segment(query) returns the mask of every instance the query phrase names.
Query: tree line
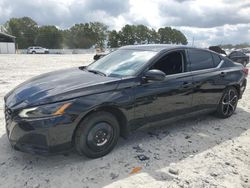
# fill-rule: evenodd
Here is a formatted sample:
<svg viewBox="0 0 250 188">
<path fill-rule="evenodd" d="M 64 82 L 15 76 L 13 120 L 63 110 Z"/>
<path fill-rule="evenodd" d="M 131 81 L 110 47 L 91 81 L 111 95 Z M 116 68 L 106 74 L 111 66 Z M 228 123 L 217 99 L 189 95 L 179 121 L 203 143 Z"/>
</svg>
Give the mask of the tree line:
<svg viewBox="0 0 250 188">
<path fill-rule="evenodd" d="M 235 48 L 236 49 L 249 48 L 250 46 L 250 44 L 248 43 L 242 43 L 240 44 L 234 44 L 236 45 L 231 44 L 227 44 L 219 45 L 221 48 L 226 49 L 231 49 Z"/>
<path fill-rule="evenodd" d="M 40 46 L 45 47 L 50 49 L 73 48 L 90 48 L 94 46 L 101 48 L 106 46 L 114 48 L 126 45 L 141 44 L 155 44 L 159 43 L 166 44 L 180 44 L 187 45 L 187 40 L 184 34 L 180 31 L 176 29 L 169 27 L 160 28 L 156 31 L 155 29 L 151 29 L 144 25 L 125 25 L 120 31 L 112 30 L 113 31 L 108 30 L 108 26 L 102 23 L 98 22 L 82 23 L 76 24 L 68 29 L 60 29 L 53 25 L 48 25 L 40 26 L 32 19 L 28 17 L 24 17 L 20 18 L 12 18 L 4 24 L 5 28 L 6 28 L 8 33 L 16 37 L 16 41 L 18 48 L 23 49 L 27 48 L 30 46 Z"/>
</svg>

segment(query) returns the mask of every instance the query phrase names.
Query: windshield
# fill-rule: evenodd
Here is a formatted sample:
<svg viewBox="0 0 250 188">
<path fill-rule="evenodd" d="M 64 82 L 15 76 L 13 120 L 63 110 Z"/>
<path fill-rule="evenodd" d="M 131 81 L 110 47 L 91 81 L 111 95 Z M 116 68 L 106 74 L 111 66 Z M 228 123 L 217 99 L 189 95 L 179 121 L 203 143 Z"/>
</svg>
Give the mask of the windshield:
<svg viewBox="0 0 250 188">
<path fill-rule="evenodd" d="M 87 70 L 100 72 L 107 76 L 122 77 L 132 76 L 136 74 L 148 61 L 150 59 L 158 52 L 150 51 L 130 50 L 121 49 L 114 52 L 113 52 L 106 56 L 91 64 L 87 67 Z"/>
</svg>

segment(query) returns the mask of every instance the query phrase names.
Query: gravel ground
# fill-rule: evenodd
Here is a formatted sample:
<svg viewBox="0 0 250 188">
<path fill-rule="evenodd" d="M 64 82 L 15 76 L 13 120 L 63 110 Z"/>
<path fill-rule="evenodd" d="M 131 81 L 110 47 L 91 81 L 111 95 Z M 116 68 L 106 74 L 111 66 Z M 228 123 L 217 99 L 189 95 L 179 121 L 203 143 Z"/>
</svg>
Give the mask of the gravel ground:
<svg viewBox="0 0 250 188">
<path fill-rule="evenodd" d="M 65 155 L 61 155 L 46 157 L 24 153 L 13 150 L 10 146 L 5 133 L 5 127 L 3 111 L 3 98 L 5 94 L 15 86 L 33 76 L 50 71 L 87 64 L 91 61 L 93 54 L 88 54 L 84 55 L 0 55 L 0 175 L 0 188 L 9 188 L 32 187 L 36 188 L 43 187 L 130 187 L 185 187 L 228 187 L 237 188 L 239 187 L 250 188 L 250 100 L 250 88 L 248 85 L 242 100 L 240 100 L 236 113 L 229 119 L 218 119 L 210 115 L 206 115 L 190 119 L 181 120 L 177 122 L 173 122 L 163 127 L 143 129 L 131 134 L 127 140 L 121 138 L 118 144 L 112 152 L 106 156 L 98 159 L 93 160 L 78 156 L 75 152 Z"/>
</svg>

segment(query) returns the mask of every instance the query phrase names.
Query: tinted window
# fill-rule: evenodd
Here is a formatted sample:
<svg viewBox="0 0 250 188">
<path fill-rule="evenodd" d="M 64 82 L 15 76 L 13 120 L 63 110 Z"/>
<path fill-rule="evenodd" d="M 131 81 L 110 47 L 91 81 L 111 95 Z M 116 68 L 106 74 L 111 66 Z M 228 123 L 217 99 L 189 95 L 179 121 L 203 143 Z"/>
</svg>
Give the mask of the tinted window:
<svg viewBox="0 0 250 188">
<path fill-rule="evenodd" d="M 236 52 L 232 52 L 230 55 L 230 57 L 236 57 L 237 55 L 237 53 Z"/>
<path fill-rule="evenodd" d="M 213 61 L 211 53 L 206 51 L 200 50 L 196 50 L 191 49 L 193 50 L 188 50 L 189 56 L 191 63 L 191 69 L 192 71 L 206 69 L 215 67 L 214 66 Z"/>
<path fill-rule="evenodd" d="M 236 55 L 239 56 L 244 56 L 244 53 L 240 52 L 237 52 Z"/>
<path fill-rule="evenodd" d="M 244 53 L 240 52 L 235 52 L 237 51 L 233 52 L 229 55 L 231 57 L 244 56 Z"/>
<path fill-rule="evenodd" d="M 221 59 L 218 55 L 214 54 L 212 54 L 214 62 L 215 67 L 217 67 L 221 61 Z"/>
<path fill-rule="evenodd" d="M 184 61 L 183 63 L 184 58 L 183 53 L 179 52 L 173 52 L 166 55 L 154 64 L 150 69 L 156 69 L 160 70 L 166 74 L 167 75 L 175 74 L 184 72 Z"/>
</svg>

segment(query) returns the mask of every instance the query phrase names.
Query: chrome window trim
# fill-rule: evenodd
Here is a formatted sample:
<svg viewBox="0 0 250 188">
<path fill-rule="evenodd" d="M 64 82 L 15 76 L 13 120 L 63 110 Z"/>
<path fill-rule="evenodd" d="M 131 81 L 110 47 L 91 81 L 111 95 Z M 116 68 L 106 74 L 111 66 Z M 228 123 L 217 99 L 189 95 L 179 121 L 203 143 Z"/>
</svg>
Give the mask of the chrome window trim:
<svg viewBox="0 0 250 188">
<path fill-rule="evenodd" d="M 184 72 L 170 75 L 166 75 L 165 78 L 165 80 L 173 78 L 177 78 L 186 76 L 193 75 L 193 73 L 204 73 L 215 70 L 220 69 L 224 62 L 224 60 L 220 60 L 222 61 L 217 65 L 217 67 L 205 69 L 193 71 Z"/>
<path fill-rule="evenodd" d="M 217 67 L 210 68 L 198 70 L 192 71 L 189 71 L 193 73 L 205 72 L 213 70 L 217 70 L 217 69 L 221 68 L 222 64 L 223 66 L 224 60 L 220 60 L 222 61 L 217 65 Z"/>
<path fill-rule="evenodd" d="M 172 78 L 177 78 L 193 75 L 193 74 L 204 73 L 217 70 L 221 68 L 221 67 L 224 63 L 225 61 L 222 59 L 218 65 L 216 67 L 204 69 L 192 71 L 190 70 L 186 72 L 179 73 L 170 75 L 166 75 L 164 81 L 165 81 Z M 168 51 L 166 54 L 162 55 L 162 57 L 167 54 L 173 52 L 177 50 L 170 50 L 172 51 Z M 187 66 L 188 64 L 191 65 L 190 62 L 187 62 Z M 160 56 L 158 60 L 161 58 Z M 182 54 L 181 54 L 182 56 L 184 55 Z M 183 50 L 182 48 L 181 50 Z"/>
</svg>

